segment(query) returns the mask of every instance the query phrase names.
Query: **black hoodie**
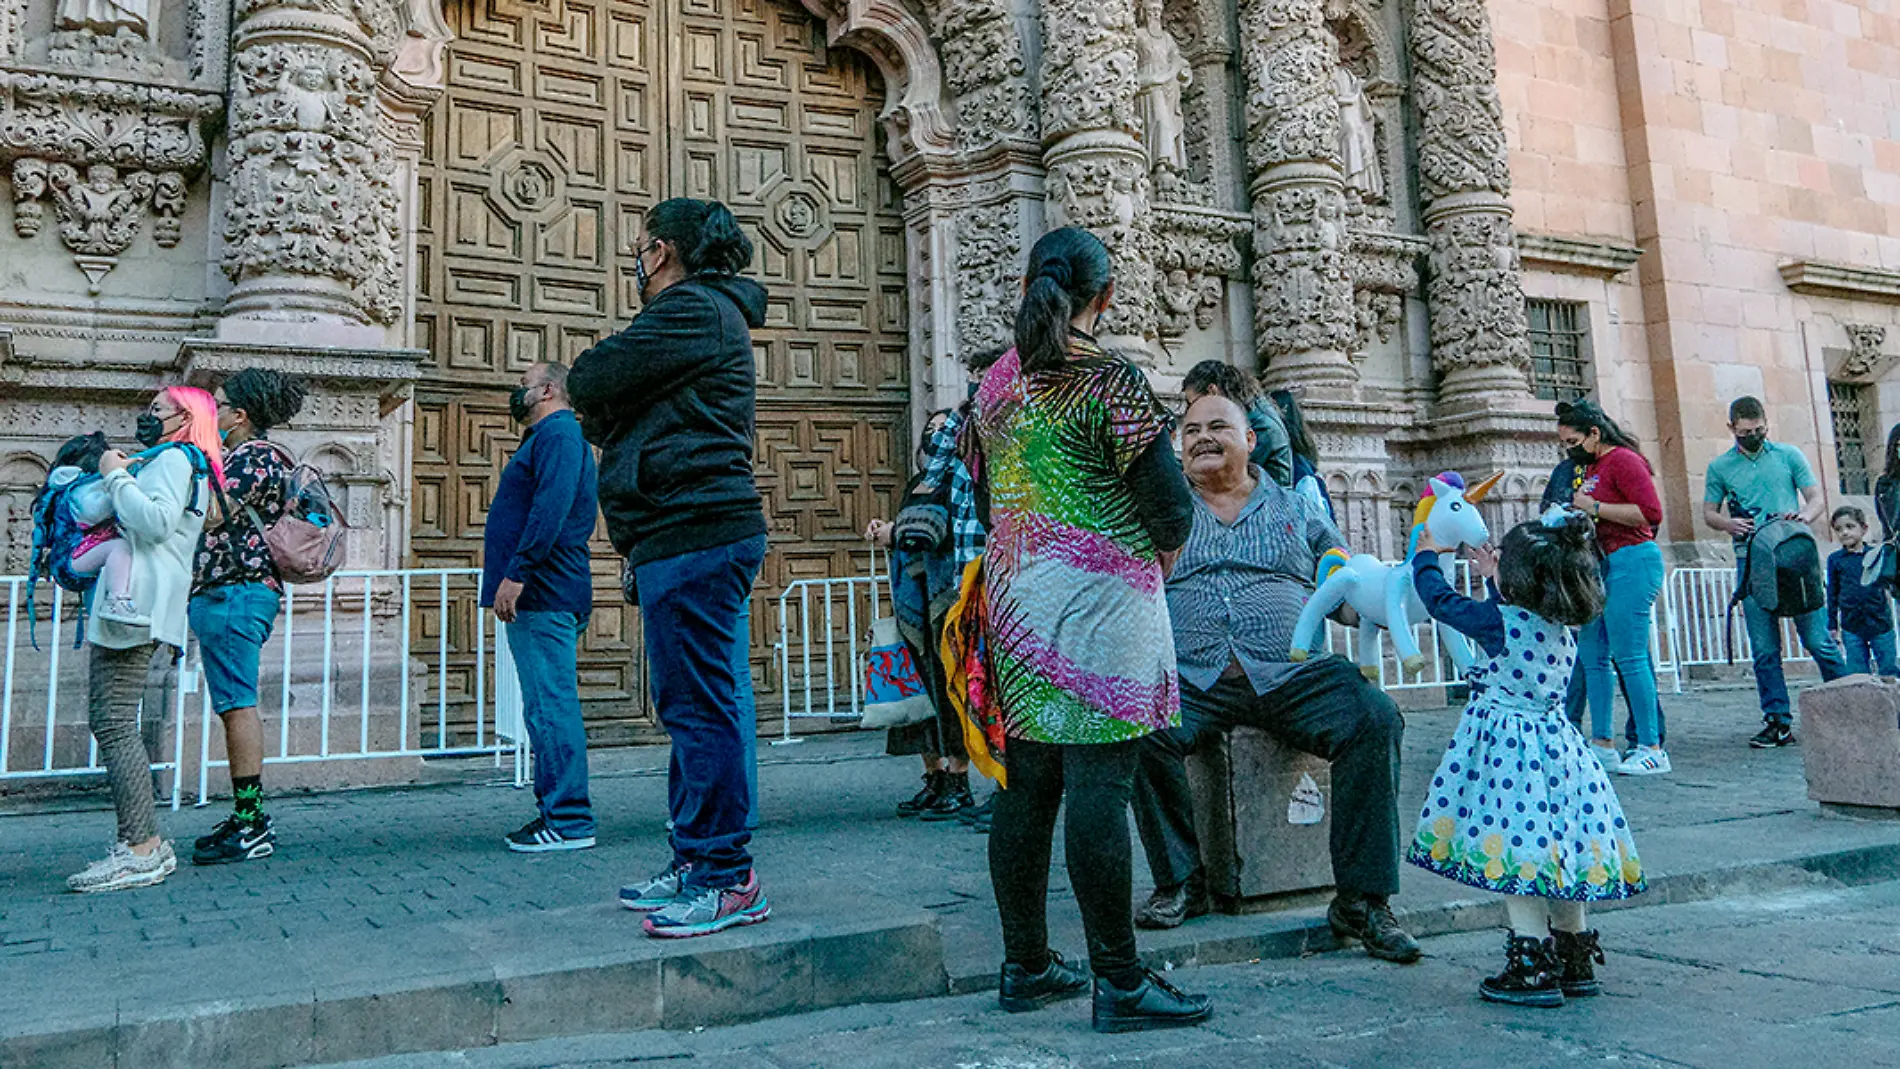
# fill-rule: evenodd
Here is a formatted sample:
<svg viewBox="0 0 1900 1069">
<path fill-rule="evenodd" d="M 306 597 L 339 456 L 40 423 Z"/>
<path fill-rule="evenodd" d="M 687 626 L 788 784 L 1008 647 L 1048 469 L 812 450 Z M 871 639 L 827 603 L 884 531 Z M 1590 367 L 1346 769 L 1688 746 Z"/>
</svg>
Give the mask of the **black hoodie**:
<svg viewBox="0 0 1900 1069">
<path fill-rule="evenodd" d="M 566 386 L 588 440 L 600 447 L 599 497 L 611 542 L 635 565 L 728 544 L 766 533 L 763 509 L 753 474 L 756 370 L 750 330 L 764 323 L 766 292 L 757 282 L 735 276 L 706 274 L 675 284 L 655 296 L 625 329 L 583 352 L 572 367 Z"/>
</svg>

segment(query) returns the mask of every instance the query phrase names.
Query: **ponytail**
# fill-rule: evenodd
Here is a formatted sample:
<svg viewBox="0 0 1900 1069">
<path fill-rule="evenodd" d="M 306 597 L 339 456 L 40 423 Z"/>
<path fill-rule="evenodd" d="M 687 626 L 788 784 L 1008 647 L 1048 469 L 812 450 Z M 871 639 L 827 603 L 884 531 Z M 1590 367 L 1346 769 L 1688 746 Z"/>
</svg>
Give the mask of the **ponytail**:
<svg viewBox="0 0 1900 1069">
<path fill-rule="evenodd" d="M 750 266 L 754 247 L 728 208 L 720 202 L 673 197 L 656 205 L 646 215 L 646 229 L 650 238 L 666 241 L 673 246 L 688 274 L 736 274 Z"/>
<path fill-rule="evenodd" d="M 1047 233 L 1033 246 L 1025 275 L 1027 284 L 1015 322 L 1015 342 L 1022 370 L 1031 373 L 1060 367 L 1067 357 L 1069 328 L 1076 314 L 1100 297 L 1112 281 L 1111 264 L 1107 249 L 1095 235 L 1078 227 L 1065 227 Z"/>
</svg>

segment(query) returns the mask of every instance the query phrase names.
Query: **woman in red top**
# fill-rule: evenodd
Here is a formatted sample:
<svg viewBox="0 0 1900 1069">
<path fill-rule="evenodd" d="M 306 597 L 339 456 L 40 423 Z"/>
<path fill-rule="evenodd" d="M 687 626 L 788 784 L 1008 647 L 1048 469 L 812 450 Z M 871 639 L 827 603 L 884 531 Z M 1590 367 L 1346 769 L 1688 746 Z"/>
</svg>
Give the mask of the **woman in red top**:
<svg viewBox="0 0 1900 1069">
<path fill-rule="evenodd" d="M 1654 532 L 1663 515 L 1652 469 L 1637 447 L 1637 442 L 1590 400 L 1558 405 L 1558 436 L 1579 473 L 1572 504 L 1595 520 L 1598 542 L 1604 554 L 1603 575 L 1606 598 L 1603 614 L 1580 631 L 1578 670 L 1584 673 L 1591 714 L 1591 747 L 1607 770 L 1635 776 L 1670 772 L 1669 758 L 1660 745 L 1658 692 L 1650 642 L 1653 607 L 1664 581 L 1663 559 Z M 1621 676 L 1637 727 L 1638 747 L 1625 757 L 1619 754 L 1610 737 L 1615 688 L 1612 665 Z"/>
</svg>

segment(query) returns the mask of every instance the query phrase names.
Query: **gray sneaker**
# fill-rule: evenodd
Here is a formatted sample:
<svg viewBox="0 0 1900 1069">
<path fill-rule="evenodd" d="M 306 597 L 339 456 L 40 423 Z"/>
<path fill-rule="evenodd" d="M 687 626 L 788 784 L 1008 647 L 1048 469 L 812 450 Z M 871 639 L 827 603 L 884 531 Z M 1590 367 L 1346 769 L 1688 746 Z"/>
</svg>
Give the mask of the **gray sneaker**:
<svg viewBox="0 0 1900 1069">
<path fill-rule="evenodd" d="M 681 895 L 685 877 L 691 865 L 680 864 L 663 871 L 647 879 L 621 887 L 618 900 L 627 909 L 640 912 L 652 912 L 665 907 Z"/>
<path fill-rule="evenodd" d="M 162 842 L 152 853 L 142 856 L 135 853 L 124 843 L 114 843 L 106 857 L 94 863 L 81 872 L 70 877 L 67 882 L 70 890 L 81 893 L 105 892 L 156 885 L 176 870 L 176 858 L 169 842 Z"/>
</svg>

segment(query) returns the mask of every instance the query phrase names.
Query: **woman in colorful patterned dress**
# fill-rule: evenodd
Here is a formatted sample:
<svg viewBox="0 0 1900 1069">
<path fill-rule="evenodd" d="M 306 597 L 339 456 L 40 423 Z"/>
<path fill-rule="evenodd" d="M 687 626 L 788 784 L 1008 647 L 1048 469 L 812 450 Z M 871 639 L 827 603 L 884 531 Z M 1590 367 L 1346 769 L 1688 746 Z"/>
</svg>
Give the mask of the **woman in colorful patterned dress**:
<svg viewBox="0 0 1900 1069">
<path fill-rule="evenodd" d="M 1460 883 L 1504 894 L 1510 923 L 1505 970 L 1479 987 L 1483 999 L 1526 1006 L 1561 1006 L 1566 998 L 1598 994 L 1593 965 L 1602 961 L 1597 932 L 1585 929 L 1585 902 L 1628 898 L 1646 888 L 1632 835 L 1607 775 L 1564 712 L 1566 689 L 1576 659 L 1569 630 L 1599 616 L 1604 601 L 1590 519 L 1559 507 L 1508 532 L 1496 557 L 1481 552 L 1474 566 L 1496 582 L 1490 601 L 1476 602 L 1452 591 L 1427 531 L 1413 560 L 1417 592 L 1431 616 L 1475 640 L 1490 657 L 1467 672 L 1472 695 L 1431 783 L 1407 860 Z"/>
<path fill-rule="evenodd" d="M 1024 1011 L 1082 993 L 1089 979 L 1048 948 L 1045 905 L 1055 819 L 1066 798 L 1065 854 L 1095 973 L 1093 1021 L 1099 1032 L 1199 1023 L 1210 1014 L 1207 999 L 1183 994 L 1140 966 L 1135 950 L 1128 814 L 1140 738 L 1178 722 L 1179 691 L 1163 582 L 1164 564 L 1187 538 L 1193 501 L 1172 448 L 1169 419 L 1139 369 L 1106 353 L 1090 334 L 1114 296 L 1109 256 L 1101 241 L 1082 229 L 1064 228 L 1045 235 L 1030 253 L 1012 350 L 991 367 L 978 390 L 973 418 L 989 500 L 990 533 L 984 558 L 990 698 L 1002 723 L 1004 790 L 995 802 L 989 862 L 1006 945 L 999 999 L 1005 1010 Z"/>
</svg>

